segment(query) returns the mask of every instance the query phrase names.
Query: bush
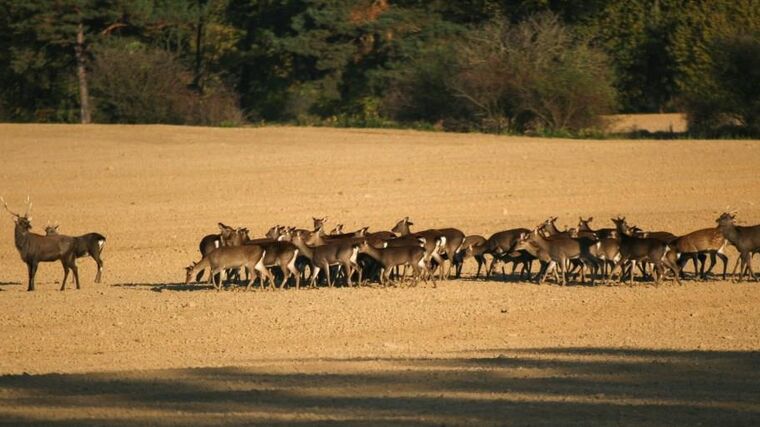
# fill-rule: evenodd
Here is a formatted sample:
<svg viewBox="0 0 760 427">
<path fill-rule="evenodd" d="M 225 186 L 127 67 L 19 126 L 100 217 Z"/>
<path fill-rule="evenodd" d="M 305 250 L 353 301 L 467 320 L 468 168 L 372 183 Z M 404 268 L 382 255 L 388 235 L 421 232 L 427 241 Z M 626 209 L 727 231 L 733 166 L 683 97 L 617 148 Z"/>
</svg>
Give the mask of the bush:
<svg viewBox="0 0 760 427">
<path fill-rule="evenodd" d="M 709 71 L 703 75 L 701 81 L 694 81 L 684 97 L 684 107 L 687 112 L 690 132 L 697 135 L 706 136 L 760 136 L 760 33 L 753 34 L 736 34 L 716 38 L 709 44 L 708 53 L 710 60 Z"/>
<path fill-rule="evenodd" d="M 214 88 L 210 87 L 203 95 L 188 88 L 193 76 L 169 53 L 159 49 L 148 49 L 138 45 L 128 49 L 113 47 L 101 48 L 97 53 L 93 68 L 91 84 L 95 109 L 94 114 L 96 122 L 119 123 L 151 123 L 212 125 L 240 123 L 244 120 L 237 106 L 235 97 L 223 87 Z"/>
</svg>

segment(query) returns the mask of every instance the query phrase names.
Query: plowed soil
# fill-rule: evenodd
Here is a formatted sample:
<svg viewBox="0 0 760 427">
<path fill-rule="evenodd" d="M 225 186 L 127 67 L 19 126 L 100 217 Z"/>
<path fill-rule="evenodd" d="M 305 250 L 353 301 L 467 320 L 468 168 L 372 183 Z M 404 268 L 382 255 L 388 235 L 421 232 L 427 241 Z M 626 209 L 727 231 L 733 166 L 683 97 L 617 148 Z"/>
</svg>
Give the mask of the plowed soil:
<svg viewBox="0 0 760 427">
<path fill-rule="evenodd" d="M 524 138 L 401 131 L 275 127 L 240 129 L 140 126 L 0 125 L 0 193 L 14 211 L 23 211 L 26 195 L 31 195 L 33 228 L 40 233 L 47 221 L 59 223 L 61 233 L 76 235 L 96 230 L 106 236 L 104 284 L 94 284 L 95 263 L 87 257 L 79 260 L 82 289 L 59 292 L 62 266 L 50 262 L 39 267 L 36 292 L 26 292 L 26 269 L 14 247 L 12 217 L 0 212 L 0 375 L 0 423 L 54 425 L 373 424 L 377 425 L 760 424 L 760 284 L 716 280 L 593 286 L 536 284 L 511 280 L 473 280 L 474 262 L 467 263 L 463 278 L 432 285 L 268 291 L 212 290 L 208 285 L 184 285 L 184 266 L 199 258 L 198 241 L 220 222 L 249 227 L 257 237 L 275 223 L 310 227 L 312 216 L 328 216 L 329 228 L 340 221 L 348 231 L 367 225 L 372 230 L 387 230 L 400 218 L 410 215 L 416 229 L 454 226 L 469 234 L 489 235 L 503 229 L 534 226 L 550 215 L 560 216 L 559 225 L 575 226 L 579 215 L 595 217 L 593 225 L 606 228 L 616 214 L 647 230 L 667 230 L 678 234 L 715 225 L 715 219 L 727 206 L 738 209 L 740 224 L 760 224 L 760 144 L 756 141 L 601 141 Z M 730 248 L 730 271 L 737 254 Z"/>
</svg>

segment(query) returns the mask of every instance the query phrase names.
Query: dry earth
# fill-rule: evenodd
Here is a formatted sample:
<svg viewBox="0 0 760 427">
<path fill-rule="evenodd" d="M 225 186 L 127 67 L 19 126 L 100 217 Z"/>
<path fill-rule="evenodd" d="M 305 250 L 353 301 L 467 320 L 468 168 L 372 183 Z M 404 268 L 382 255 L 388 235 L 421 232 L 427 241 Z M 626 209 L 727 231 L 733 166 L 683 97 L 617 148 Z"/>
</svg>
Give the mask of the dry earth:
<svg viewBox="0 0 760 427">
<path fill-rule="evenodd" d="M 56 291 L 63 272 L 57 263 L 40 267 L 37 292 L 25 293 L 25 268 L 14 249 L 11 218 L 0 214 L 0 374 L 0 423 L 54 425 L 211 425 L 248 423 L 441 425 L 446 424 L 760 424 L 760 285 L 717 281 L 589 287 L 470 280 L 471 264 L 464 280 L 427 287 L 215 292 L 202 285 L 183 285 L 183 267 L 198 257 L 197 242 L 220 222 L 247 226 L 258 235 L 275 223 L 308 226 L 312 215 L 327 215 L 351 228 L 387 229 L 400 217 L 410 215 L 418 227 L 456 226 L 470 234 L 487 234 L 510 227 L 534 225 L 549 215 L 560 215 L 560 223 L 575 224 L 579 215 L 594 215 L 596 227 L 609 226 L 608 217 L 621 214 L 644 229 L 663 229 L 681 233 L 709 226 L 726 205 L 739 209 L 742 223 L 760 223 L 760 144 L 756 141 L 576 141 L 397 131 L 292 128 L 225 129 L 155 126 L 0 125 L 0 192 L 15 210 L 29 193 L 35 230 L 54 220 L 70 235 L 99 230 L 107 236 L 105 284 L 93 284 L 94 262 L 79 260 L 83 290 Z"/>
</svg>

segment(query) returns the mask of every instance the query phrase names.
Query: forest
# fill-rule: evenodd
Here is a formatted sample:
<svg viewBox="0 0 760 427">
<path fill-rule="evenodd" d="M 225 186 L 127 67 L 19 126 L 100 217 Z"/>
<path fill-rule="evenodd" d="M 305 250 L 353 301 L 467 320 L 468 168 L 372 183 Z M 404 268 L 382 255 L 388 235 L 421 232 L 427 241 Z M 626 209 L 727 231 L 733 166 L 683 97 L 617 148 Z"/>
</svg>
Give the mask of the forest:
<svg viewBox="0 0 760 427">
<path fill-rule="evenodd" d="M 281 123 L 341 127 L 401 127 L 514 134 L 589 135 L 602 131 L 600 116 L 617 113 L 686 112 L 691 135 L 703 137 L 756 137 L 760 135 L 760 0 L 427 0 L 0 0 L 0 122 L 102 123 L 157 123 L 220 126 Z"/>
</svg>

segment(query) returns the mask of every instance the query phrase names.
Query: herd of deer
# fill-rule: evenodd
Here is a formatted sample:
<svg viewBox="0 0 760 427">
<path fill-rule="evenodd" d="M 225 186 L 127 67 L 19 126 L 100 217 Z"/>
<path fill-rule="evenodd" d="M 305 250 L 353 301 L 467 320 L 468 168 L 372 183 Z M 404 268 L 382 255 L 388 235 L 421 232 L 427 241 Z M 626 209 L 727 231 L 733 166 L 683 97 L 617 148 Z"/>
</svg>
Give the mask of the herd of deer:
<svg viewBox="0 0 760 427">
<path fill-rule="evenodd" d="M 652 276 L 657 283 L 665 277 L 667 268 L 679 284 L 685 265 L 690 259 L 694 266 L 694 277 L 708 278 L 719 257 L 723 263 L 722 278 L 726 278 L 728 258 L 723 252 L 727 244 L 732 244 L 740 254 L 731 274 L 734 280 L 756 279 L 751 263 L 752 255 L 760 250 L 760 226 L 737 226 L 735 214 L 726 212 L 716 219 L 717 227 L 698 230 L 682 236 L 666 232 L 644 231 L 627 223 L 624 217 L 612 218 L 615 227 L 594 230 L 589 226 L 593 218 L 581 219 L 577 228 L 561 231 L 555 225 L 557 217 L 551 217 L 533 229 L 519 228 L 497 232 L 489 237 L 466 235 L 456 228 L 430 229 L 418 232 L 411 232 L 412 223 L 408 217 L 401 220 L 389 231 L 369 232 L 367 227 L 351 232 L 343 232 L 341 224 L 325 233 L 326 218 L 313 218 L 313 229 L 309 230 L 276 225 L 261 238 L 251 239 L 247 228 L 235 228 L 219 223 L 220 233 L 205 236 L 200 243 L 201 260 L 186 268 L 186 283 L 201 281 L 207 270 L 209 280 L 217 290 L 222 288 L 224 274 L 229 282 L 247 275 L 246 290 L 258 280 L 261 288 L 283 288 L 293 279 L 297 290 L 307 278 L 310 287 L 316 287 L 322 278 L 330 286 L 342 279 L 349 287 L 368 279 L 387 285 L 392 279 L 409 280 L 413 286 L 420 280 L 435 283 L 436 270 L 439 280 L 450 277 L 452 267 L 459 278 L 465 259 L 474 258 L 478 266 L 475 278 L 479 278 L 488 256 L 492 259 L 485 272 L 486 279 L 492 275 L 495 265 L 513 263 L 512 274 L 521 266 L 520 278 L 526 277 L 542 283 L 551 272 L 558 283 L 566 284 L 568 277 L 579 273 L 583 284 L 588 269 L 592 285 L 596 278 L 623 281 L 626 276 L 632 284 L 638 268 L 644 277 Z M 15 219 L 15 246 L 28 268 L 28 290 L 35 290 L 34 279 L 39 262 L 61 261 L 64 269 L 61 291 L 65 289 L 68 273 L 72 271 L 77 289 L 80 288 L 76 259 L 88 255 L 97 262 L 96 283 L 100 282 L 103 266 L 101 255 L 106 239 L 102 234 L 94 233 L 73 237 L 58 234 L 58 225 L 47 226 L 45 236 L 31 232 L 30 200 L 23 215 L 11 211 L 4 199 L 0 198 L 5 208 Z M 540 272 L 532 276 L 533 261 L 540 261 Z M 412 268 L 411 277 L 406 278 L 406 267 Z M 708 255 L 712 263 L 705 269 Z"/>
<path fill-rule="evenodd" d="M 695 270 L 694 277 L 708 278 L 719 257 L 723 262 L 723 280 L 726 276 L 728 257 L 723 253 L 728 242 L 734 245 L 741 255 L 731 275 L 740 281 L 748 274 L 755 279 L 751 264 L 752 253 L 760 250 L 760 226 L 744 227 L 735 224 L 735 213 L 724 213 L 717 220 L 717 227 L 703 229 L 681 236 L 666 232 L 648 232 L 627 224 L 625 217 L 611 219 L 616 227 L 594 230 L 589 226 L 593 218 L 581 219 L 577 228 L 561 231 L 555 225 L 556 217 L 550 218 L 532 230 L 520 228 L 501 231 L 487 238 L 477 235 L 467 236 L 456 228 L 431 229 L 413 233 L 410 228 L 413 224 L 408 217 L 401 220 L 389 231 L 369 232 L 367 227 L 345 234 L 340 224 L 327 234 L 324 229 L 326 218 L 313 218 L 314 227 L 310 230 L 279 226 L 272 227 L 263 238 L 251 239 L 247 228 L 236 228 L 219 223 L 220 233 L 205 236 L 200 243 L 201 261 L 187 267 L 186 283 L 201 280 L 204 272 L 209 271 L 209 281 L 219 290 L 222 286 L 222 274 L 226 272 L 228 279 L 239 275 L 236 271 L 244 268 L 249 274 L 246 290 L 258 279 L 262 288 L 276 287 L 273 271 L 281 275 L 279 287 L 284 287 L 293 276 L 297 290 L 308 266 L 310 287 L 316 286 L 322 274 L 329 287 L 342 276 L 348 286 L 353 286 L 355 276 L 361 285 L 363 278 L 374 278 L 384 285 L 390 282 L 392 271 L 403 280 L 407 266 L 412 268 L 411 283 L 433 281 L 437 269 L 439 279 L 449 278 L 452 266 L 459 278 L 465 259 L 474 258 L 478 265 L 475 277 L 479 277 L 489 255 L 491 260 L 485 271 L 486 278 L 491 277 L 495 265 L 513 263 L 512 275 L 521 266 L 520 277 L 532 278 L 532 263 L 537 260 L 542 267 L 534 279 L 542 283 L 550 273 L 564 285 L 569 274 L 580 273 L 583 284 L 588 269 L 592 284 L 598 276 L 611 281 L 617 271 L 617 281 L 622 281 L 626 275 L 632 284 L 638 268 L 642 275 L 648 276 L 647 267 L 651 265 L 653 278 L 657 283 L 666 275 L 666 267 L 680 285 L 684 265 L 691 259 Z M 736 269 L 741 262 L 740 275 L 736 278 Z M 708 256 L 712 264 L 706 269 Z M 398 267 L 403 267 L 405 271 L 399 274 Z M 445 261 L 449 263 L 444 273 Z"/>
</svg>

